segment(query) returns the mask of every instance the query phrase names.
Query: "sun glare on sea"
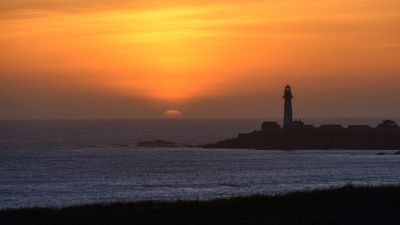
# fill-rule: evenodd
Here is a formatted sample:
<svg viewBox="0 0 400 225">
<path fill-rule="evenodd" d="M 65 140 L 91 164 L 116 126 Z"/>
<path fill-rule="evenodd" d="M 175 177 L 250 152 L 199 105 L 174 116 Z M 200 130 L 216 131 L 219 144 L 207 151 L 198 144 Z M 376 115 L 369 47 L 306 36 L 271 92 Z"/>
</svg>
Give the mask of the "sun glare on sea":
<svg viewBox="0 0 400 225">
<path fill-rule="evenodd" d="M 163 113 L 163 117 L 167 119 L 178 119 L 182 118 L 182 113 L 178 110 L 168 110 Z"/>
</svg>

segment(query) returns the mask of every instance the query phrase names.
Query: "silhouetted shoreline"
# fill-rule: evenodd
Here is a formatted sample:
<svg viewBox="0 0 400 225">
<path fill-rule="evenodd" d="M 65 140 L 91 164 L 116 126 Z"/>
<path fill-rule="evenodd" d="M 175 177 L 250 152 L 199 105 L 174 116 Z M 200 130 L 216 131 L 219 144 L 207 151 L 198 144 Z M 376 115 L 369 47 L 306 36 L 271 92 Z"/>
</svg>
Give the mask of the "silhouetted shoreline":
<svg viewBox="0 0 400 225">
<path fill-rule="evenodd" d="M 34 208 L 7 210 L 0 210 L 0 224 L 14 225 L 19 224 L 57 224 L 61 225 L 72 224 L 76 225 L 85 224 L 111 224 L 115 225 L 126 224 L 226 224 L 234 225 L 239 224 L 328 224 L 333 225 L 376 224 L 395 225 L 400 224 L 400 186 L 362 187 L 355 187 L 350 185 L 345 187 L 305 192 L 297 192 L 276 196 L 260 196 L 260 195 L 205 201 L 148 202 L 134 202 L 84 205 L 57 209 L 53 208 Z"/>
<path fill-rule="evenodd" d="M 355 125 L 351 125 L 346 128 L 339 124 L 324 124 L 318 127 L 310 124 L 306 124 L 300 119 L 293 120 L 293 109 L 292 105 L 293 93 L 290 85 L 287 85 L 284 90 L 284 104 L 283 127 L 274 121 L 269 121 L 261 123 L 261 130 L 250 132 L 252 133 L 240 134 L 234 138 L 230 138 L 216 143 L 203 145 L 204 148 L 244 148 L 274 150 L 301 150 L 336 149 L 357 150 L 355 149 L 370 150 L 396 150 L 400 149 L 400 128 L 394 120 L 385 120 L 376 127 L 362 124 Z"/>
<path fill-rule="evenodd" d="M 282 129 L 278 127 L 266 129 L 264 126 L 261 130 L 239 135 L 235 138 L 231 138 L 215 143 L 203 145 L 204 148 L 230 148 L 245 149 L 276 150 L 314 150 L 333 149 L 356 150 L 400 150 L 400 128 L 396 127 L 392 128 L 376 128 L 356 126 L 345 128 L 338 125 L 333 125 L 329 126 L 325 125 L 318 128 L 310 127 L 298 128 Z"/>
</svg>

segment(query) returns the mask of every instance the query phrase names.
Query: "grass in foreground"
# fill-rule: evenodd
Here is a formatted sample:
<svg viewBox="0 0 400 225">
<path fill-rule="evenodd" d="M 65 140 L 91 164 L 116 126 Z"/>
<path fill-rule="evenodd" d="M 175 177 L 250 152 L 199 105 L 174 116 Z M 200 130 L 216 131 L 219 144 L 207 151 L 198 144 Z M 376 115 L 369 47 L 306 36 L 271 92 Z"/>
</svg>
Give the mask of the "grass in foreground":
<svg viewBox="0 0 400 225">
<path fill-rule="evenodd" d="M 48 224 L 63 225 L 97 224 L 102 225 L 139 224 L 211 224 L 216 225 L 257 224 L 293 224 L 300 225 L 304 224 L 355 225 L 359 224 L 394 225 L 400 224 L 400 186 L 370 187 L 359 187 L 348 186 L 335 189 L 292 193 L 281 196 L 259 196 L 241 197 L 221 200 L 203 201 L 151 202 L 142 202 L 86 205 L 59 209 L 45 208 L 38 208 L 7 210 L 0 211 L 0 224 L 8 225 L 19 224 L 39 224 L 44 225 Z"/>
</svg>

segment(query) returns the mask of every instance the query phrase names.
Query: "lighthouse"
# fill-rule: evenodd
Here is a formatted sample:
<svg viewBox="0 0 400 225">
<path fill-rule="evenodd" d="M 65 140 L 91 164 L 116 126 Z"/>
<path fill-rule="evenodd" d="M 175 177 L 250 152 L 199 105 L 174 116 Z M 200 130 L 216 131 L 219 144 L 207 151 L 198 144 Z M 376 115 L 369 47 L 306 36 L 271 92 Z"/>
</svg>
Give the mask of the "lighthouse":
<svg viewBox="0 0 400 225">
<path fill-rule="evenodd" d="M 292 93 L 291 88 L 288 84 L 285 88 L 283 97 L 284 101 L 284 113 L 283 128 L 288 128 L 291 126 L 293 119 L 292 104 L 292 100 L 293 96 Z"/>
</svg>

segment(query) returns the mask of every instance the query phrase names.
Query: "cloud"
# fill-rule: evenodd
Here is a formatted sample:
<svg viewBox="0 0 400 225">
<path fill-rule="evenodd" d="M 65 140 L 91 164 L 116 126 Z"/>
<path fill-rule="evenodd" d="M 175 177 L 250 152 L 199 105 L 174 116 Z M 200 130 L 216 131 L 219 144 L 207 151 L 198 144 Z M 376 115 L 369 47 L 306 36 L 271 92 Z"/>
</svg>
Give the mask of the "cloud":
<svg viewBox="0 0 400 225">
<path fill-rule="evenodd" d="M 83 9 L 92 7 L 107 6 L 117 5 L 130 3 L 131 4 L 139 1 L 129 0 L 118 0 L 114 1 L 108 0 L 15 0 L 11 1 L 0 1 L 0 12 L 15 10 L 64 10 Z"/>
</svg>

